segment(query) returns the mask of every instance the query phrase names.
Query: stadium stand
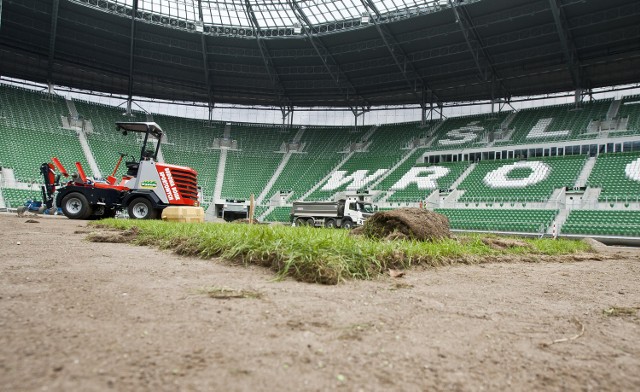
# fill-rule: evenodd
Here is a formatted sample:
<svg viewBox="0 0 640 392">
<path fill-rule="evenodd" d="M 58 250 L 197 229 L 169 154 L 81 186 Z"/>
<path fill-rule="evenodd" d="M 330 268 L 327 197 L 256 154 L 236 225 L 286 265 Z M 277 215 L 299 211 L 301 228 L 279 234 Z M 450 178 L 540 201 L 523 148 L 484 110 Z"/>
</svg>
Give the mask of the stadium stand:
<svg viewBox="0 0 640 392">
<path fill-rule="evenodd" d="M 265 217 L 264 221 L 273 222 L 281 222 L 285 223 L 290 221 L 291 207 L 276 207 Z"/>
<path fill-rule="evenodd" d="M 585 133 L 591 120 L 601 120 L 605 118 L 612 101 L 613 100 L 601 100 L 584 103 L 582 107 L 578 109 L 572 104 L 523 109 L 517 113 L 510 125 L 513 132 L 509 139 L 497 141 L 495 146 L 506 145 L 560 141 L 577 139 L 592 138 L 597 135 Z"/>
<path fill-rule="evenodd" d="M 74 162 L 79 161 L 86 170 L 88 166 L 77 136 L 74 131 L 59 129 L 54 131 L 29 129 L 5 126 L 0 123 L 0 161 L 2 165 L 13 169 L 16 181 L 41 183 L 40 165 L 45 162 L 51 162 L 52 157 L 58 157 L 69 172 L 75 171 Z"/>
<path fill-rule="evenodd" d="M 23 189 L 3 188 L 2 191 L 6 206 L 9 208 L 16 208 L 24 205 L 26 201 L 30 200 L 37 201 L 42 201 L 42 196 L 40 190 L 27 190 Z"/>
<path fill-rule="evenodd" d="M 432 149 L 437 149 L 444 150 L 484 146 L 490 142 L 492 132 L 501 133 L 500 126 L 509 113 L 503 112 L 494 114 L 484 114 L 450 118 L 446 119 L 435 135 L 434 134 L 435 141 L 432 145 Z"/>
<path fill-rule="evenodd" d="M 640 95 L 635 95 L 631 96 L 623 97 L 618 113 L 617 118 L 622 119 L 628 119 L 627 126 L 627 131 L 623 134 L 640 134 Z M 620 135 L 618 132 L 616 135 Z"/>
<path fill-rule="evenodd" d="M 64 99 L 58 96 L 43 92 L 39 92 L 14 86 L 0 85 L 0 106 L 3 110 L 4 124 L 8 126 L 23 129 L 29 129 L 39 131 L 52 131 L 62 128 L 61 116 L 68 116 L 68 111 Z"/>
<path fill-rule="evenodd" d="M 229 150 L 227 157 L 225 169 L 225 180 L 222 189 L 222 198 L 248 200 L 252 193 L 257 198 L 271 178 L 282 160 L 283 153 L 278 152 L 282 143 L 289 141 L 292 136 L 291 131 L 283 132 L 281 128 L 269 127 L 257 127 L 249 125 L 231 124 L 230 137 L 237 141 L 239 151 Z"/>
<path fill-rule="evenodd" d="M 86 120 L 90 120 L 92 125 L 94 134 L 105 140 L 110 140 L 119 141 L 123 139 L 121 134 L 116 131 L 115 123 L 122 121 L 146 121 L 147 119 L 144 113 L 134 111 L 130 116 L 126 116 L 124 108 L 111 106 L 98 103 L 79 100 L 73 100 L 78 113 L 78 116 Z"/>
<path fill-rule="evenodd" d="M 529 160 L 509 160 L 481 161 L 475 169 L 461 183 L 458 188 L 466 191 L 459 201 L 466 203 L 479 202 L 543 202 L 547 200 L 556 188 L 573 187 L 587 157 L 580 155 L 573 156 L 536 158 Z"/>
<path fill-rule="evenodd" d="M 452 229 L 508 232 L 527 233 L 544 233 L 553 221 L 558 212 L 557 210 L 535 210 L 491 209 L 436 209 L 435 211 L 448 217 Z"/>
<path fill-rule="evenodd" d="M 304 148 L 302 153 L 293 153 L 283 171 L 277 179 L 268 195 L 267 201 L 279 191 L 292 192 L 288 200 L 296 200 L 320 181 L 343 159 L 345 155 L 338 153 L 349 141 L 354 135 L 349 133 L 349 129 L 340 127 L 322 128 L 309 127 L 305 131 L 300 141 Z"/>
<path fill-rule="evenodd" d="M 423 163 L 419 163 L 417 162 L 424 152 L 424 149 L 416 149 L 408 158 L 385 178 L 374 188 L 380 192 L 378 200 L 383 199 L 387 192 L 391 190 L 392 186 L 396 184 L 412 167 L 423 166 L 427 166 Z M 407 190 L 406 194 L 404 194 L 402 199 L 412 201 L 418 200 L 418 198 L 424 196 L 425 191 L 420 190 L 418 193 L 411 190 Z M 391 197 L 396 193 L 404 190 L 398 190 L 391 193 Z"/>
<path fill-rule="evenodd" d="M 279 151 L 281 144 L 291 140 L 295 132 L 291 130 L 283 130 L 281 127 L 250 124 L 231 123 L 230 126 L 230 135 L 232 139 L 237 140 L 238 149 L 247 152 L 261 152 L 269 153 Z"/>
<path fill-rule="evenodd" d="M 249 153 L 241 151 L 229 151 L 227 157 L 224 175 L 225 179 L 222 190 L 222 197 L 226 199 L 248 200 L 251 194 L 257 197 L 271 177 L 278 166 L 282 158 L 282 154 L 272 153 Z"/>
<path fill-rule="evenodd" d="M 640 152 L 632 152 L 628 153 L 623 153 L 603 154 L 599 155 L 588 181 L 588 185 L 592 187 L 601 188 L 601 192 L 599 196 L 599 201 L 604 202 L 621 202 L 636 201 L 640 200 Z"/>
<path fill-rule="evenodd" d="M 572 210 L 569 214 L 567 220 L 561 228 L 561 234 L 599 235 L 612 236 L 625 236 L 640 237 L 640 211 L 626 211 L 582 210 Z"/>
<path fill-rule="evenodd" d="M 206 151 L 212 147 L 214 139 L 223 136 L 224 123 L 220 122 L 211 122 L 200 120 L 156 114 L 153 114 L 153 120 L 160 125 L 166 135 L 170 145 L 181 151 Z"/>
<path fill-rule="evenodd" d="M 362 145 L 365 149 L 356 149 L 354 153 L 339 169 L 346 172 L 345 176 L 351 175 L 359 170 L 367 170 L 367 176 L 373 175 L 379 170 L 389 170 L 408 152 L 405 148 L 409 142 L 423 132 L 419 127 L 419 123 L 407 123 L 409 124 L 378 126 L 367 140 L 357 140 L 358 144 Z M 346 190 L 349 187 L 358 188 L 350 190 L 366 189 L 376 178 L 371 181 L 360 186 L 356 186 L 349 182 L 330 190 L 323 190 L 324 186 L 316 191 L 307 198 L 309 200 L 325 200 L 330 199 L 335 193 Z"/>
<path fill-rule="evenodd" d="M 434 182 L 435 187 L 430 187 L 426 189 L 420 189 L 416 183 L 405 184 L 401 182 L 402 174 L 407 171 L 400 172 L 396 171 L 393 176 L 389 176 L 386 180 L 392 177 L 397 180 L 392 184 L 388 186 L 389 182 L 383 185 L 391 187 L 392 191 L 395 184 L 399 189 L 395 190 L 392 195 L 387 198 L 387 202 L 413 202 L 425 199 L 433 191 L 437 189 L 450 189 L 452 185 L 464 171 L 468 166 L 469 162 L 458 162 L 454 163 L 443 163 L 435 165 L 429 165 L 425 164 L 417 165 L 413 167 L 427 167 L 425 175 L 433 174 L 436 171 L 428 171 L 434 167 L 443 168 L 447 170 L 442 177 L 437 178 Z"/>
</svg>

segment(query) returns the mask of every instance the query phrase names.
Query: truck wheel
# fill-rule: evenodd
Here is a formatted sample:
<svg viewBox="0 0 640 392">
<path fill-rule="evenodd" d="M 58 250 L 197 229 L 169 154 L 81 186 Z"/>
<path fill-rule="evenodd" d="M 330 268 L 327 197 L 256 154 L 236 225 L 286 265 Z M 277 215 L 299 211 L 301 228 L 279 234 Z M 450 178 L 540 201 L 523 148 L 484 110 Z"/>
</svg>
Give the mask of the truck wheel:
<svg viewBox="0 0 640 392">
<path fill-rule="evenodd" d="M 303 218 L 297 218 L 295 221 L 295 226 L 297 227 L 301 226 L 305 226 L 307 225 L 307 221 Z"/>
<path fill-rule="evenodd" d="M 64 215 L 71 219 L 85 219 L 92 214 L 92 209 L 86 197 L 82 194 L 78 192 L 72 192 L 65 196 L 62 200 L 61 207 L 63 211 Z"/>
<path fill-rule="evenodd" d="M 308 218 L 306 222 L 306 225 L 313 227 L 315 226 L 315 222 L 313 218 Z"/>
<path fill-rule="evenodd" d="M 157 216 L 157 211 L 153 207 L 150 201 L 144 197 L 140 197 L 133 200 L 128 206 L 128 213 L 131 219 L 155 219 Z"/>
<path fill-rule="evenodd" d="M 354 225 L 352 220 L 347 219 L 342 222 L 342 226 L 343 228 L 348 230 L 353 228 Z"/>
<path fill-rule="evenodd" d="M 336 226 L 336 221 L 334 219 L 330 219 L 326 221 L 324 225 L 326 229 L 327 228 L 335 228 Z"/>
</svg>

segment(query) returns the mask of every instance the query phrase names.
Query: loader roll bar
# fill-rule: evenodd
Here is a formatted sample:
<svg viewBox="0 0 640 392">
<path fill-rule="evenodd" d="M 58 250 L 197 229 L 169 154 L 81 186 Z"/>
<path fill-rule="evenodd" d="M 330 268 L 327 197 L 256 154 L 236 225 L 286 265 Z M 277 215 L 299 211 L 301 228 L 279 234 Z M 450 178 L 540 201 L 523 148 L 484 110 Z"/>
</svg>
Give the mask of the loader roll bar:
<svg viewBox="0 0 640 392">
<path fill-rule="evenodd" d="M 159 125 L 154 122 L 116 122 L 116 129 L 125 135 L 129 132 L 145 133 L 143 144 L 141 148 L 140 161 L 144 160 L 146 156 L 145 148 L 150 135 L 157 139 L 157 143 L 152 157 L 156 162 L 161 143 L 163 132 Z"/>
</svg>

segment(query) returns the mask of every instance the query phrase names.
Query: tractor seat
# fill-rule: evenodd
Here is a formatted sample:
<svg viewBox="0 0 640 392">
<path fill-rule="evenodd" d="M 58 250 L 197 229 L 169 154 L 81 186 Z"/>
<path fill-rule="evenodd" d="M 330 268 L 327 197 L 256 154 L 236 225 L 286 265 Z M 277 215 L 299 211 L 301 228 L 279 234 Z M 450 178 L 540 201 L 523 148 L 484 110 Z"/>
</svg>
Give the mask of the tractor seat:
<svg viewBox="0 0 640 392">
<path fill-rule="evenodd" d="M 130 162 L 125 162 L 125 164 L 127 168 L 127 175 L 130 176 L 134 177 L 137 176 L 138 171 L 139 167 L 139 162 L 133 161 L 128 161 Z"/>
</svg>

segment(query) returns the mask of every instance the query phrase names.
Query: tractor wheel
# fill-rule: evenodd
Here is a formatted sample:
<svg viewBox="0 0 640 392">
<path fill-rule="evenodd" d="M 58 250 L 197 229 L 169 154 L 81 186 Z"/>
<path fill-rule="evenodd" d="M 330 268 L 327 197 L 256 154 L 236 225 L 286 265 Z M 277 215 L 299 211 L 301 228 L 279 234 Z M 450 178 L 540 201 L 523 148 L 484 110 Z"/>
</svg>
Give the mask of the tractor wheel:
<svg viewBox="0 0 640 392">
<path fill-rule="evenodd" d="M 76 192 L 72 192 L 65 196 L 62 200 L 61 207 L 63 211 L 64 215 L 71 219 L 86 219 L 91 215 L 93 211 L 87 199 L 83 194 Z"/>
<path fill-rule="evenodd" d="M 352 220 L 348 219 L 342 222 L 342 228 L 349 230 L 353 228 L 354 225 Z"/>
<path fill-rule="evenodd" d="M 131 219 L 155 219 L 157 216 L 157 210 L 154 209 L 150 201 L 144 197 L 140 197 L 133 200 L 128 206 L 128 213 Z"/>
</svg>

